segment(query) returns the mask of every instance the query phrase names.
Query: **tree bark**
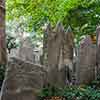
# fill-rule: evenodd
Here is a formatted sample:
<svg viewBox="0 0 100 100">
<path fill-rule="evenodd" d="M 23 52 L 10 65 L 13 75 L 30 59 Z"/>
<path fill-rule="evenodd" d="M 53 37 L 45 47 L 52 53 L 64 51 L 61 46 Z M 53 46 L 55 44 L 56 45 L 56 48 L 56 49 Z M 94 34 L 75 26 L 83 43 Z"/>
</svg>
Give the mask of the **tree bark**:
<svg viewBox="0 0 100 100">
<path fill-rule="evenodd" d="M 4 0 L 0 0 L 0 64 L 6 64 L 7 60 L 7 59 L 6 55 L 7 57 L 6 53 L 7 55 L 6 50 L 6 44 L 5 35 L 6 37 L 5 32 L 5 1 Z"/>
</svg>

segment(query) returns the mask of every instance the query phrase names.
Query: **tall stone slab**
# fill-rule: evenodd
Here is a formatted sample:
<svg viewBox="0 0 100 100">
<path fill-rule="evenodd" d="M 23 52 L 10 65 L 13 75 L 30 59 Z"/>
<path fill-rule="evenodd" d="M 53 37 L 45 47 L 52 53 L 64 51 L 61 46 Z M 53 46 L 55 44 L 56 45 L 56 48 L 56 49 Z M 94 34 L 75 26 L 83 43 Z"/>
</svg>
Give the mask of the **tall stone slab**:
<svg viewBox="0 0 100 100">
<path fill-rule="evenodd" d="M 96 58 L 97 64 L 97 75 L 100 75 L 100 26 L 98 26 L 96 30 L 97 40 L 97 60 Z"/>
<path fill-rule="evenodd" d="M 55 29 L 52 29 L 51 32 L 48 28 L 47 32 L 48 30 L 48 65 L 51 64 L 59 64 L 59 56 L 62 42 L 62 37 L 64 33 L 64 30 L 62 24 L 59 22 L 58 22 Z"/>
<path fill-rule="evenodd" d="M 70 25 L 67 30 L 63 36 L 64 36 L 63 39 L 63 49 L 62 47 L 63 53 L 63 58 L 64 64 L 71 63 L 73 59 L 73 55 L 74 45 L 74 35 L 72 31 Z"/>
<path fill-rule="evenodd" d="M 48 24 L 47 31 L 48 35 L 47 46 L 47 53 L 48 57 L 47 55 L 48 67 L 48 79 L 49 83 L 53 85 L 58 86 L 59 82 L 58 83 L 59 77 L 59 71 L 58 67 L 60 58 L 60 52 L 62 41 L 62 37 L 64 33 L 64 30 L 62 24 L 59 22 L 58 22 L 55 28 L 56 29 L 52 29 L 49 23 L 49 26 Z"/>
<path fill-rule="evenodd" d="M 63 25 L 62 25 L 59 21 L 54 29 L 53 30 L 50 24 L 49 23 L 46 30 L 47 34 L 47 53 L 48 69 L 48 81 L 52 84 L 58 86 L 56 85 L 63 86 L 66 84 L 66 80 L 68 80 L 68 73 L 70 73 L 71 73 L 72 69 L 73 52 L 74 43 L 74 39 L 73 34 L 70 27 L 69 27 L 67 31 L 65 32 Z M 69 76 L 71 77 L 70 74 Z M 70 72 L 69 71 L 70 69 Z"/>
<path fill-rule="evenodd" d="M 59 70 L 60 70 L 62 74 L 60 75 L 63 75 L 63 76 L 60 80 L 63 79 L 63 77 L 64 77 L 66 78 L 63 80 L 61 81 L 64 81 L 65 80 L 65 82 L 66 84 L 71 83 L 72 83 L 73 68 L 73 58 L 74 44 L 74 35 L 72 31 L 70 26 L 66 29 L 68 30 L 64 32 L 62 38 L 62 42 L 60 52 L 59 68 Z M 62 76 L 58 76 L 60 77 Z"/>
<path fill-rule="evenodd" d="M 96 45 L 92 44 L 92 40 L 91 40 L 90 36 L 86 36 L 86 38 L 82 41 L 81 42 L 79 50 L 78 58 L 78 62 L 77 75 L 77 80 L 78 80 L 80 84 L 87 84 L 94 80 L 95 78 L 95 74 L 96 60 Z"/>
<path fill-rule="evenodd" d="M 11 59 L 8 64 L 7 68 L 4 82 L 2 87 L 1 94 L 1 98 L 0 100 L 37 100 L 36 95 L 37 97 L 37 93 L 46 83 L 46 72 L 43 67 L 43 66 L 33 64 L 22 60 L 17 58 L 11 58 Z"/>
</svg>

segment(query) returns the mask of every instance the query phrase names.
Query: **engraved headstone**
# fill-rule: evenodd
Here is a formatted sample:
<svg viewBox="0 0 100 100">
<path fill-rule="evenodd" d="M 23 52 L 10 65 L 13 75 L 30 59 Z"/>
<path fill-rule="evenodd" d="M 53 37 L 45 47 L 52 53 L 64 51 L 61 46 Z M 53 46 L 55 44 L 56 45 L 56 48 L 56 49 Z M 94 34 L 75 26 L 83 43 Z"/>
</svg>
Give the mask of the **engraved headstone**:
<svg viewBox="0 0 100 100">
<path fill-rule="evenodd" d="M 96 60 L 96 45 L 92 44 L 92 41 L 90 36 L 86 36 L 86 38 L 81 42 L 79 50 L 78 58 L 79 62 L 78 60 L 79 65 L 78 63 L 77 73 L 77 77 L 80 84 L 87 84 L 94 80 L 95 78 L 95 74 Z"/>
<path fill-rule="evenodd" d="M 45 83 L 46 85 L 46 72 L 43 67 L 43 66 L 33 64 L 22 60 L 17 58 L 11 58 L 11 59 L 8 64 L 7 68 L 4 82 L 2 87 L 1 94 L 2 92 L 1 96 L 1 100 L 37 100 L 36 97 L 37 93 L 44 85 Z"/>
</svg>

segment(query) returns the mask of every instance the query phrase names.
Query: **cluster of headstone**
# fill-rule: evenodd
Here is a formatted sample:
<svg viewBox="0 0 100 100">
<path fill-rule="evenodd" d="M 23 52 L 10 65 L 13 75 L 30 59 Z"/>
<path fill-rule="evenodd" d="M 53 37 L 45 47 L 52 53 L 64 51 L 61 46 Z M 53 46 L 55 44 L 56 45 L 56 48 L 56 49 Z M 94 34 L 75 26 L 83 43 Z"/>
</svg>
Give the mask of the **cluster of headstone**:
<svg viewBox="0 0 100 100">
<path fill-rule="evenodd" d="M 67 84 L 87 84 L 91 82 L 97 78 L 97 77 L 100 73 L 100 59 L 99 55 L 100 51 L 100 26 L 97 27 L 96 34 L 95 34 L 97 38 L 96 39 L 96 43 L 93 43 L 93 41 L 90 35 L 85 36 L 85 38 L 80 42 L 80 46 L 76 48 L 74 44 L 74 35 L 70 27 L 69 26 L 67 30 L 64 30 L 64 28 L 62 24 L 58 22 L 55 28 L 52 28 L 50 24 L 49 23 L 45 31 L 44 38 L 44 42 L 43 59 L 43 64 L 47 67 L 48 73 L 48 80 L 51 85 L 54 84 L 57 86 L 64 86 Z M 74 57 L 75 49 L 77 49 L 77 56 Z"/>
<path fill-rule="evenodd" d="M 63 87 L 67 85 L 82 84 L 87 84 L 94 80 L 99 73 L 100 75 L 100 54 L 99 56 L 100 50 L 100 27 L 97 27 L 97 44 L 93 44 L 90 36 L 86 36 L 85 39 L 81 40 L 80 47 L 78 48 L 75 47 L 74 39 L 74 35 L 71 29 L 71 27 L 68 27 L 66 31 L 63 26 L 59 21 L 54 29 L 49 23 L 45 31 L 43 45 L 43 54 L 40 58 L 41 60 L 41 64 L 36 64 L 35 60 L 32 46 L 27 39 L 22 44 L 18 51 L 14 57 L 9 57 L 9 60 L 6 68 L 5 79 L 3 83 L 2 89 L 1 92 L 1 100 L 37 100 L 36 97 L 36 93 L 42 88 L 49 85 L 59 87 Z M 77 56 L 74 56 L 75 50 L 76 48 L 77 50 Z M 37 57 L 37 62 L 39 62 L 39 57 Z"/>
<path fill-rule="evenodd" d="M 10 54 L 8 54 L 8 63 L 6 67 L 6 70 L 5 77 L 1 91 L 1 98 L 0 100 L 36 100 L 36 95 L 38 94 L 36 94 L 39 90 L 44 87 L 46 83 L 46 79 L 47 73 L 43 66 L 41 65 L 39 65 L 39 55 L 41 55 L 39 52 L 38 54 L 39 50 L 33 48 L 32 45 L 31 40 L 30 42 L 29 38 L 25 38 L 25 40 L 24 38 L 22 42 L 21 40 L 21 46 L 17 49 L 12 49 Z"/>
<path fill-rule="evenodd" d="M 74 41 L 74 37 L 70 27 L 69 26 L 67 30 L 64 30 L 64 29 L 63 25 L 59 22 L 58 22 L 55 28 L 52 28 L 50 24 L 48 24 L 46 29 L 45 31 L 44 38 L 45 36 L 44 43 L 45 44 L 47 45 L 44 45 L 43 56 L 43 64 L 47 67 L 48 75 L 48 82 L 52 85 L 60 86 L 64 86 L 64 85 L 69 83 L 70 81 L 71 83 L 71 79 L 73 70 L 72 71 L 73 63 L 72 65 L 73 61 L 73 55 Z"/>
</svg>

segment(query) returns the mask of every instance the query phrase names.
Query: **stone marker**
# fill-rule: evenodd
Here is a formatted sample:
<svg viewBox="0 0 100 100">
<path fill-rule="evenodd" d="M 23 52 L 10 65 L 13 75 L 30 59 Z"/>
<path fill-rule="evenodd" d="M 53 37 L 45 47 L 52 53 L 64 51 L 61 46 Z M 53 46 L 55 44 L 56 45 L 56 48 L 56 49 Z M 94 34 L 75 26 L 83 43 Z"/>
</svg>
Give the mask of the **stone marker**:
<svg viewBox="0 0 100 100">
<path fill-rule="evenodd" d="M 96 45 L 92 44 L 92 42 L 90 36 L 86 36 L 86 37 L 80 45 L 78 57 L 79 57 L 78 60 L 79 65 L 78 63 L 77 74 L 77 79 L 78 77 L 77 81 L 78 80 L 80 84 L 87 84 L 94 80 L 95 78 L 95 74 L 96 60 Z"/>
<path fill-rule="evenodd" d="M 59 64 L 59 58 L 60 56 L 59 55 L 61 47 L 62 41 L 62 36 L 64 32 L 64 30 L 62 24 L 59 22 L 58 22 L 55 29 L 53 30 L 54 29 L 50 30 L 50 28 L 46 31 L 48 31 L 48 65 L 51 64 Z"/>
<path fill-rule="evenodd" d="M 22 42 L 20 47 L 19 50 L 18 56 L 19 58 L 24 60 L 27 61 L 34 63 L 35 63 L 35 58 L 33 52 L 33 50 L 31 42 L 28 38 L 25 38 Z"/>
<path fill-rule="evenodd" d="M 58 68 L 60 56 L 60 52 L 62 40 L 62 36 L 64 29 L 63 31 L 63 27 L 62 24 L 58 22 L 55 29 L 52 29 L 50 24 L 48 25 L 46 30 L 48 35 L 47 44 L 47 54 L 48 68 L 48 80 L 51 85 L 53 85 L 58 86 L 59 82 L 58 83 L 59 78 L 58 80 L 59 76 L 59 72 Z"/>
<path fill-rule="evenodd" d="M 74 36 L 70 26 L 69 26 L 67 30 L 64 35 L 63 40 L 63 49 L 62 47 L 63 53 L 63 58 L 64 56 L 63 60 L 64 58 L 64 64 L 71 63 L 72 63 L 73 57 L 74 41 Z M 69 61 L 68 62 L 68 60 L 69 60 Z"/>
<path fill-rule="evenodd" d="M 20 59 L 15 58 L 11 58 L 11 59 L 8 64 L 7 68 L 4 82 L 2 87 L 1 94 L 2 92 L 1 96 L 1 100 L 37 100 L 36 97 L 37 93 L 44 85 L 45 83 L 46 85 L 46 72 L 43 68 L 43 66 L 37 65 L 24 61 Z"/>
<path fill-rule="evenodd" d="M 98 26 L 96 30 L 97 36 L 97 57 L 96 62 L 97 60 L 97 75 L 100 75 L 100 26 Z"/>
<path fill-rule="evenodd" d="M 49 23 L 46 30 L 47 34 L 47 50 L 46 48 L 47 55 L 46 53 L 48 64 L 48 81 L 52 84 L 58 86 L 56 85 L 63 86 L 66 84 L 66 78 L 68 73 L 71 73 L 66 71 L 69 71 L 66 69 L 72 70 L 72 66 L 73 54 L 74 41 L 73 41 L 74 39 L 73 34 L 70 27 L 68 29 L 66 33 L 64 30 L 64 29 L 63 25 L 59 22 L 58 22 L 55 29 L 52 29 L 51 25 Z M 67 79 L 68 81 L 68 78 Z"/>
<path fill-rule="evenodd" d="M 60 51 L 60 58 L 59 63 L 60 61 L 59 65 L 59 69 L 61 73 L 62 76 L 60 80 L 63 79 L 62 81 L 65 81 L 66 84 L 68 84 L 72 82 L 73 67 L 73 56 L 74 42 L 74 36 L 70 26 L 67 28 L 67 31 L 63 33 L 62 40 L 61 48 Z"/>
</svg>

